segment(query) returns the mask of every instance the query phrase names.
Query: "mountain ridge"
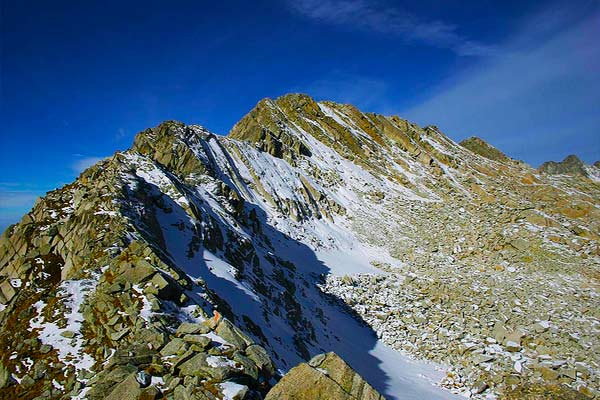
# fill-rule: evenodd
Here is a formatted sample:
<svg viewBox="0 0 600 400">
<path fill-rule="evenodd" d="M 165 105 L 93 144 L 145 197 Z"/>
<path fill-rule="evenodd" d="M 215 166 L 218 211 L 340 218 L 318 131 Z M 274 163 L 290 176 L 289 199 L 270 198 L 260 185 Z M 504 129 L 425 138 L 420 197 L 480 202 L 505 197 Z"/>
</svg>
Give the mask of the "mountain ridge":
<svg viewBox="0 0 600 400">
<path fill-rule="evenodd" d="M 573 386 L 594 390 L 598 378 L 590 354 L 580 354 L 558 334 L 544 329 L 540 333 L 526 321 L 536 316 L 492 307 L 486 317 L 495 320 L 494 331 L 484 323 L 466 329 L 474 322 L 457 312 L 438 321 L 451 340 L 448 344 L 438 334 L 425 343 L 416 332 L 433 333 L 427 322 L 439 316 L 422 317 L 436 307 L 419 308 L 402 293 L 427 292 L 422 279 L 439 284 L 439 293 L 423 295 L 429 300 L 444 292 L 449 310 L 464 303 L 451 284 L 458 273 L 463 280 L 502 286 L 497 275 L 507 270 L 518 271 L 523 280 L 503 276 L 515 287 L 521 287 L 535 298 L 559 294 L 540 292 L 529 284 L 540 269 L 559 280 L 558 271 L 568 271 L 573 280 L 561 282 L 566 289 L 586 279 L 583 305 L 591 305 L 597 285 L 599 216 L 597 201 L 600 185 L 590 177 L 544 176 L 525 164 L 490 160 L 457 144 L 432 126 L 421 128 L 402 119 L 361 112 L 353 106 L 314 101 L 307 96 L 291 95 L 263 100 L 233 127 L 231 136 L 219 137 L 201 127 L 170 120 L 137 134 L 131 149 L 118 153 L 83 172 L 75 182 L 48 194 L 18 224 L 6 230 L 1 239 L 0 320 L 10 322 L 0 335 L 8 351 L 2 358 L 3 371 L 10 371 L 0 390 L 52 391 L 51 364 L 69 361 L 74 369 L 69 382 L 56 381 L 76 395 L 83 389 L 100 397 L 126 380 L 103 386 L 89 378 L 91 369 L 105 376 L 143 371 L 156 379 L 152 387 L 167 394 L 203 388 L 204 396 L 224 396 L 222 386 L 245 385 L 247 396 L 262 396 L 269 389 L 265 382 L 278 377 L 265 358 L 256 356 L 244 365 L 248 346 L 268 353 L 281 373 L 316 354 L 334 351 L 386 397 L 397 399 L 401 392 L 447 399 L 449 394 L 429 385 L 418 375 L 441 377 L 421 365 L 414 367 L 388 346 L 408 352 L 411 341 L 414 355 L 454 366 L 455 370 L 444 378 L 443 385 L 456 391 L 500 391 L 529 382 L 546 365 L 535 363 L 537 340 L 560 340 L 558 354 L 583 360 L 588 375 L 573 375 L 561 366 L 557 376 Z M 482 355 L 489 351 L 485 336 L 498 337 L 493 378 L 462 348 L 472 339 Z M 191 345 L 175 334 L 186 323 L 207 325 L 216 344 Z M 146 362 L 124 356 L 120 365 L 102 365 L 107 356 L 139 349 L 140 342 L 153 344 Z M 515 354 L 509 342 L 518 342 L 521 361 L 532 373 L 515 378 L 503 364 Z M 52 316 L 65 308 L 73 315 L 82 314 L 70 334 Z M 375 288 L 392 296 L 373 303 L 361 297 Z M 206 357 L 217 357 L 231 369 L 207 368 Z M 39 375 L 39 384 L 14 386 L 10 380 L 32 378 Z M 583 326 L 580 333 L 594 346 L 591 329 Z M 181 354 L 160 355 L 165 347 L 183 349 Z M 497 298 L 513 302 L 514 293 L 500 291 Z M 416 308 L 399 312 L 396 298 Z M 83 287 L 84 299 L 77 298 L 71 287 Z M 27 331 L 27 343 L 12 336 Z M 210 315 L 224 315 L 216 327 Z M 25 354 L 36 354 L 32 369 Z M 474 310 L 487 309 L 479 303 L 468 305 Z M 106 300 L 118 295 L 117 306 Z M 182 358 L 171 365 L 170 356 Z M 51 324 L 59 326 L 57 338 Z"/>
</svg>

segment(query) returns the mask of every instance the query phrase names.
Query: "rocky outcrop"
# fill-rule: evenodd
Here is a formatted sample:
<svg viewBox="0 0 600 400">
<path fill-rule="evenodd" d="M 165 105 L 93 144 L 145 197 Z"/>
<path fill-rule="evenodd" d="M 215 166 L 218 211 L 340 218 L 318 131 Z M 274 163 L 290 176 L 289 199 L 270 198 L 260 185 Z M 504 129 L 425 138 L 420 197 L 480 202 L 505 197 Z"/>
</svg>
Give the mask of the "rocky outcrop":
<svg viewBox="0 0 600 400">
<path fill-rule="evenodd" d="M 259 149 L 272 155 L 278 158 L 283 158 L 292 163 L 300 156 L 310 156 L 310 151 L 305 143 L 299 138 L 288 131 L 284 122 L 286 118 L 270 99 L 266 99 L 260 101 L 255 108 L 237 123 L 234 126 L 229 134 L 229 138 L 251 142 Z M 297 96 L 297 101 L 296 108 L 301 109 L 315 108 L 315 103 L 307 96 Z"/>
<path fill-rule="evenodd" d="M 472 137 L 465 139 L 459 143 L 462 146 L 479 155 L 492 160 L 502 162 L 507 162 L 511 160 L 508 156 L 482 139 L 478 137 Z"/>
<path fill-rule="evenodd" d="M 314 357 L 307 363 L 303 363 L 291 369 L 268 393 L 264 400 L 304 400 L 320 399 L 325 400 L 384 400 L 382 396 L 358 375 L 346 362 L 333 352 L 321 354 Z"/>
<path fill-rule="evenodd" d="M 538 169 L 539 172 L 552 175 L 561 174 L 573 175 L 588 176 L 588 173 L 585 169 L 585 164 L 575 155 L 568 155 L 563 161 L 559 162 L 549 161 L 542 164 Z"/>
<path fill-rule="evenodd" d="M 184 323 L 179 326 L 174 335 L 165 336 L 162 345 L 150 347 L 142 345 L 120 348 L 111 358 L 105 367 L 87 383 L 91 389 L 85 393 L 88 399 L 104 399 L 127 400 L 169 398 L 213 399 L 226 387 L 233 384 L 242 395 L 239 399 L 253 399 L 262 397 L 269 387 L 267 382 L 276 376 L 275 368 L 265 350 L 260 346 L 255 344 L 241 331 L 218 314 L 202 323 Z M 223 337 L 234 337 L 245 338 L 242 347 L 230 343 Z"/>
<path fill-rule="evenodd" d="M 310 143 L 316 140 L 335 151 L 341 156 L 376 174 L 386 175 L 395 180 L 408 183 L 408 179 L 392 167 L 390 161 L 406 164 L 401 161 L 397 149 L 401 149 L 405 156 L 433 170 L 435 174 L 444 174 L 438 163 L 452 165 L 457 162 L 432 144 L 438 142 L 450 143 L 452 142 L 434 127 L 421 128 L 396 116 L 391 117 L 361 112 L 352 105 L 329 102 L 317 102 L 305 94 L 288 94 L 275 99 L 264 99 L 233 128 L 228 137 L 233 139 L 251 142 L 259 149 L 279 158 L 284 158 L 295 166 L 302 156 L 311 156 Z"/>
<path fill-rule="evenodd" d="M 135 138 L 131 151 L 146 155 L 161 165 L 166 169 L 184 179 L 193 173 L 198 174 L 213 173 L 215 172 L 211 169 L 212 165 L 198 157 L 194 151 L 202 150 L 201 143 L 208 138 L 211 134 L 201 127 L 189 127 L 182 123 L 177 121 L 165 121 L 155 128 L 151 128 L 139 133 Z"/>
</svg>

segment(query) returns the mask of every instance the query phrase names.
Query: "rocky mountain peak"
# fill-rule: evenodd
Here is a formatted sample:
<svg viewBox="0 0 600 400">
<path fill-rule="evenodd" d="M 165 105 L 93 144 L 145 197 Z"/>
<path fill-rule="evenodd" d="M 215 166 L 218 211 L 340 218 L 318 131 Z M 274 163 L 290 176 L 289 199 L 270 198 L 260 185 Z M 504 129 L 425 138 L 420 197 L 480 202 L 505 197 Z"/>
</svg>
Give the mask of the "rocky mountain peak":
<svg viewBox="0 0 600 400">
<path fill-rule="evenodd" d="M 439 174 L 441 170 L 439 163 L 455 166 L 456 160 L 448 153 L 439 151 L 442 145 L 456 145 L 435 127 L 431 126 L 424 128 L 395 116 L 388 117 L 378 114 L 361 112 L 355 106 L 327 101 L 317 102 L 305 94 L 288 94 L 275 99 L 266 99 L 259 102 L 255 108 L 237 123 L 229 134 L 229 138 L 253 143 L 260 150 L 287 161 L 295 165 L 302 156 L 310 157 L 316 148 L 323 146 L 334 151 L 342 157 L 377 174 L 391 175 L 395 179 L 406 182 L 407 178 L 396 174 L 397 170 L 389 164 L 393 160 L 405 165 L 415 160 Z M 399 161 L 408 155 L 411 159 Z"/>
<path fill-rule="evenodd" d="M 290 127 L 291 122 L 297 118 L 298 113 L 303 113 L 305 108 L 309 108 L 315 104 L 309 96 L 296 94 L 292 94 L 279 97 L 275 100 L 267 98 L 262 100 L 232 128 L 228 136 L 229 138 L 253 143 L 259 149 L 279 158 L 284 158 L 292 163 L 300 155 L 311 156 L 307 145 L 298 137 Z"/>
<path fill-rule="evenodd" d="M 487 158 L 491 160 L 502 162 L 507 162 L 512 160 L 502 152 L 479 137 L 474 136 L 461 141 L 459 144 L 464 147 L 475 153 Z"/>
<path fill-rule="evenodd" d="M 296 109 L 298 112 L 303 111 L 309 114 L 311 109 L 313 110 L 317 107 L 317 103 L 313 98 L 306 94 L 300 93 L 288 93 L 290 94 L 285 94 L 275 99 L 274 103 L 286 109 Z"/>
<path fill-rule="evenodd" d="M 210 140 L 216 140 L 216 136 L 201 126 L 197 125 L 186 125 L 178 121 L 165 121 L 156 127 L 147 129 L 137 134 L 130 151 L 139 154 L 146 156 L 157 162 L 167 170 L 185 180 L 190 178 L 192 174 L 215 174 L 214 165 L 208 157 L 205 150 Z"/>
<path fill-rule="evenodd" d="M 563 161 L 559 162 L 549 161 L 542 164 L 538 169 L 538 171 L 544 173 L 553 175 L 560 174 L 577 175 L 584 176 L 588 176 L 588 172 L 585 167 L 585 163 L 579 159 L 576 155 L 568 155 Z"/>
<path fill-rule="evenodd" d="M 149 128 L 140 132 L 135 136 L 132 150 L 144 154 L 148 152 L 154 152 L 168 144 L 175 145 L 181 143 L 190 146 L 197 145 L 201 140 L 205 140 L 214 135 L 202 126 L 196 125 L 187 125 L 179 121 L 169 120 L 171 121 L 165 121 L 153 128 Z"/>
</svg>

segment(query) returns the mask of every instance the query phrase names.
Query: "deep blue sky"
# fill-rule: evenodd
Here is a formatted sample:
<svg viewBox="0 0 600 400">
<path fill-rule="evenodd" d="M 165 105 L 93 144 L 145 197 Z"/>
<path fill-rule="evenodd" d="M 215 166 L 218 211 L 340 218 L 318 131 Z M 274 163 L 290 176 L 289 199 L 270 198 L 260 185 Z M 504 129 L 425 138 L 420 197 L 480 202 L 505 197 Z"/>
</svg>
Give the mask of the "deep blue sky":
<svg viewBox="0 0 600 400">
<path fill-rule="evenodd" d="M 195 1 L 1 1 L 1 48 L 0 229 L 17 220 L 32 205 L 36 196 L 74 179 L 79 171 L 92 161 L 129 147 L 136 132 L 170 118 L 203 125 L 217 133 L 224 134 L 263 97 L 275 97 L 288 92 L 306 92 L 314 97 L 352 103 L 366 111 L 396 114 L 423 124 L 436 124 L 455 140 L 478 134 L 514 157 L 535 165 L 576 152 L 588 163 L 600 158 L 600 16 L 599 1 L 583 0 L 576 2 L 428 0 L 394 1 L 364 0 L 316 0 L 213 2 Z"/>
</svg>

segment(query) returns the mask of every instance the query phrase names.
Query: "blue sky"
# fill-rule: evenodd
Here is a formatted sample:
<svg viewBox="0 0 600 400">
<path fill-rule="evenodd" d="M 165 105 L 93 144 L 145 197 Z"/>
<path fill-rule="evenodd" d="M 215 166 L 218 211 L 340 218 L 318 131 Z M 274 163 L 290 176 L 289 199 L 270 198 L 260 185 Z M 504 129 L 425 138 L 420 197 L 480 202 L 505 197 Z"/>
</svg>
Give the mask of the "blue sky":
<svg viewBox="0 0 600 400">
<path fill-rule="evenodd" d="M 136 132 L 171 118 L 204 126 L 223 135 L 261 98 L 302 91 L 317 98 L 352 103 L 364 110 L 402 116 L 423 125 L 435 124 L 456 141 L 472 135 L 479 135 L 512 156 L 536 166 L 547 159 L 559 160 L 574 152 L 588 163 L 600 159 L 600 4 L 599 0 L 561 1 L 418 0 L 402 1 L 356 0 L 315 0 L 214 2 L 196 1 L 56 1 L 1 2 L 0 109 L 2 128 L 0 147 L 0 229 L 17 220 L 31 207 L 36 197 L 73 179 L 92 162 L 129 147 Z"/>
</svg>

